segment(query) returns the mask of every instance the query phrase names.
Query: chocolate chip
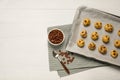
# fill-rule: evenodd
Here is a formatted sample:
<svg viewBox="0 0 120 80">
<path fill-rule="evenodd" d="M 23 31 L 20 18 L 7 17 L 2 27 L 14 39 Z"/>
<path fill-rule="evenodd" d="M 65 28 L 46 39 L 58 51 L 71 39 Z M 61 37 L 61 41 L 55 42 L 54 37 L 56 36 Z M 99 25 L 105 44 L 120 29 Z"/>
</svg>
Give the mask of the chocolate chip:
<svg viewBox="0 0 120 80">
<path fill-rule="evenodd" d="M 61 42 L 62 42 L 64 37 L 62 32 L 60 30 L 54 29 L 56 30 L 52 30 L 49 34 L 48 37 L 50 41 L 51 42 L 55 44 L 57 44 Z"/>
</svg>

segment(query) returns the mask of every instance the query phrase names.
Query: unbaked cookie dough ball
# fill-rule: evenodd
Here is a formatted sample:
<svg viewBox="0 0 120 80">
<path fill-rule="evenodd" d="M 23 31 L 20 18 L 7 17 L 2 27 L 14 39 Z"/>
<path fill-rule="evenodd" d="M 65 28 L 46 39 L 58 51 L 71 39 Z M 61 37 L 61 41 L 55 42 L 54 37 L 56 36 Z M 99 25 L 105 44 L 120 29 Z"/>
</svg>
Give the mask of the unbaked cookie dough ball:
<svg viewBox="0 0 120 80">
<path fill-rule="evenodd" d="M 108 43 L 110 40 L 110 39 L 109 35 L 103 35 L 102 40 L 104 43 Z"/>
<path fill-rule="evenodd" d="M 83 20 L 83 25 L 85 26 L 89 26 L 91 22 L 89 18 L 87 18 Z"/>
<path fill-rule="evenodd" d="M 120 48 L 120 40 L 115 40 L 114 42 L 114 46 L 118 48 Z"/>
<path fill-rule="evenodd" d="M 107 48 L 103 45 L 102 45 L 98 47 L 98 51 L 102 54 L 106 54 L 107 52 Z"/>
<path fill-rule="evenodd" d="M 120 36 L 120 30 L 118 30 L 118 36 Z"/>
<path fill-rule="evenodd" d="M 101 29 L 102 28 L 102 24 L 99 20 L 98 22 L 95 22 L 94 27 L 97 29 Z"/>
<path fill-rule="evenodd" d="M 92 43 L 89 43 L 88 48 L 91 50 L 95 50 L 96 48 L 96 44 L 94 42 L 90 42 Z"/>
<path fill-rule="evenodd" d="M 97 32 L 93 32 L 91 35 L 91 39 L 93 40 L 97 40 L 99 37 L 98 33 Z"/>
<path fill-rule="evenodd" d="M 82 38 L 86 38 L 87 36 L 87 31 L 86 30 L 82 30 L 80 33 L 80 34 Z"/>
<path fill-rule="evenodd" d="M 114 31 L 113 30 L 113 28 L 112 24 L 106 24 L 104 27 L 105 31 L 110 32 Z"/>
<path fill-rule="evenodd" d="M 113 58 L 117 58 L 118 54 L 119 53 L 115 50 L 112 50 L 111 53 L 110 53 Z"/>
<path fill-rule="evenodd" d="M 85 43 L 83 39 L 81 39 L 77 41 L 77 45 L 82 48 L 83 46 L 84 48 Z"/>
</svg>

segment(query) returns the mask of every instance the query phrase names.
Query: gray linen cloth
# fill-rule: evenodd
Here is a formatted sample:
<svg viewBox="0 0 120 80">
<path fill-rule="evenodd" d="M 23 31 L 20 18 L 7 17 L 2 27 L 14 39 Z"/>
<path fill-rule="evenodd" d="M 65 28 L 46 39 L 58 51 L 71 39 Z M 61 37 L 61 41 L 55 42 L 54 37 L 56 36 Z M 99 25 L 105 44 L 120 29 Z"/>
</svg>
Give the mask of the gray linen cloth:
<svg viewBox="0 0 120 80">
<path fill-rule="evenodd" d="M 65 25 L 57 26 L 49 27 L 47 31 L 48 33 L 49 31 L 50 30 L 54 28 L 58 28 L 62 30 L 64 32 L 65 36 L 65 40 L 63 44 L 59 46 L 56 47 L 51 45 L 51 44 L 48 43 L 48 49 L 49 61 L 49 65 L 50 71 L 58 71 L 58 74 L 60 77 L 67 76 L 67 74 L 64 70 L 60 63 L 57 59 L 53 57 L 52 51 L 55 50 L 61 50 L 65 51 L 66 49 L 67 43 L 68 45 L 69 38 L 71 35 L 72 24 L 68 24 L 70 25 Z M 71 74 L 72 74 L 82 71 L 97 67 L 105 66 L 107 65 L 103 63 L 90 58 L 87 58 L 83 56 L 76 54 L 73 53 L 74 58 L 73 62 L 68 65 L 66 65 L 68 69 L 69 69 Z"/>
</svg>

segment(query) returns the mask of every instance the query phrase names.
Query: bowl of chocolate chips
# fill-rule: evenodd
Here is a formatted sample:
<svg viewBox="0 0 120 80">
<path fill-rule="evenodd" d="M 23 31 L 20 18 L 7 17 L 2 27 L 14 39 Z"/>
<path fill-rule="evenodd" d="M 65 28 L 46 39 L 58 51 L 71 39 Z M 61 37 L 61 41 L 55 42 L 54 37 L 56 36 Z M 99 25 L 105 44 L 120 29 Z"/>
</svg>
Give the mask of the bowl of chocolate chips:
<svg viewBox="0 0 120 80">
<path fill-rule="evenodd" d="M 55 29 L 51 29 L 48 33 L 48 41 L 51 45 L 58 46 L 62 44 L 64 42 L 65 36 L 62 30 L 57 28 L 53 28 Z"/>
</svg>

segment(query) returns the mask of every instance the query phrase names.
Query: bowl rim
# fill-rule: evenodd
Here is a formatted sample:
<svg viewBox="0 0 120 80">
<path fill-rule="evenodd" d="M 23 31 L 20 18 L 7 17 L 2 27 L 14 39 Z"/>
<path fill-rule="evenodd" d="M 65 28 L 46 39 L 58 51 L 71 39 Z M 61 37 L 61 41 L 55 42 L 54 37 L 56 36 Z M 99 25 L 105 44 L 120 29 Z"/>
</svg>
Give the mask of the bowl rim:
<svg viewBox="0 0 120 80">
<path fill-rule="evenodd" d="M 48 31 L 48 41 L 51 45 L 55 46 L 59 46 L 60 45 L 64 42 L 65 38 L 65 34 L 64 33 L 61 29 L 58 28 L 54 28 Z M 63 36 L 63 39 L 60 43 L 56 44 L 52 43 L 49 39 L 49 33 L 54 30 L 60 30 L 58 31 L 62 32 Z"/>
</svg>

